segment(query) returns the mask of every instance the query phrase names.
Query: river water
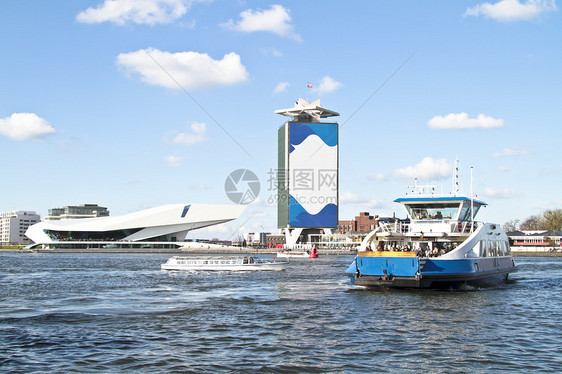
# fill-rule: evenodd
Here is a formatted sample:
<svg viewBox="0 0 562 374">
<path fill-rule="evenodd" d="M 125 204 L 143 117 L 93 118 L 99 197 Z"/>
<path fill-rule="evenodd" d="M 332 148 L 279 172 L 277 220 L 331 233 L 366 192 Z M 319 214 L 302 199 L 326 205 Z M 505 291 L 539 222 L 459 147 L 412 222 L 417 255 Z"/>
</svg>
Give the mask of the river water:
<svg viewBox="0 0 562 374">
<path fill-rule="evenodd" d="M 512 282 L 492 288 L 449 291 L 409 291 L 371 290 L 352 286 L 343 274 L 353 256 L 322 256 L 314 260 L 293 260 L 285 271 L 246 273 L 165 272 L 159 268 L 169 255 L 126 254 L 0 254 L 0 372 L 57 372 L 187 372 L 360 373 L 384 372 L 419 373 L 562 372 L 562 291 L 562 258 L 515 258 L 520 270 L 511 275 Z"/>
</svg>

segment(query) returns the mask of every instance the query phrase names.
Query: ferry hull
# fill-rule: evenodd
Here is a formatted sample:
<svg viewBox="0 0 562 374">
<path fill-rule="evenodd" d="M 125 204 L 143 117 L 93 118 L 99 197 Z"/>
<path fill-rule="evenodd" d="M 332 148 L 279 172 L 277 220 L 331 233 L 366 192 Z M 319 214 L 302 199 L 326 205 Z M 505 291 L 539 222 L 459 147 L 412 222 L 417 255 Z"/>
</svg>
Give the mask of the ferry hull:
<svg viewBox="0 0 562 374">
<path fill-rule="evenodd" d="M 357 257 L 345 272 L 351 279 L 352 284 L 371 287 L 416 288 L 457 288 L 464 284 L 469 284 L 477 287 L 494 285 L 506 281 L 509 273 L 516 270 L 515 266 L 511 257 L 484 258 L 474 259 L 440 259 L 409 257 Z"/>
</svg>

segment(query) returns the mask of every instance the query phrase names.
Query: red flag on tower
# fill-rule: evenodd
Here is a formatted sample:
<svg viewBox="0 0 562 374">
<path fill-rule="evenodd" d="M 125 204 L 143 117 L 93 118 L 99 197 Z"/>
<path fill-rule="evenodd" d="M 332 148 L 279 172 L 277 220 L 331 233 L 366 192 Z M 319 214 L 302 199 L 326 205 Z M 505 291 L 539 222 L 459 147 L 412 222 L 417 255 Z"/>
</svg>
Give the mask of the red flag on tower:
<svg viewBox="0 0 562 374">
<path fill-rule="evenodd" d="M 313 84 L 309 82 L 307 82 L 307 88 L 313 88 Z"/>
</svg>

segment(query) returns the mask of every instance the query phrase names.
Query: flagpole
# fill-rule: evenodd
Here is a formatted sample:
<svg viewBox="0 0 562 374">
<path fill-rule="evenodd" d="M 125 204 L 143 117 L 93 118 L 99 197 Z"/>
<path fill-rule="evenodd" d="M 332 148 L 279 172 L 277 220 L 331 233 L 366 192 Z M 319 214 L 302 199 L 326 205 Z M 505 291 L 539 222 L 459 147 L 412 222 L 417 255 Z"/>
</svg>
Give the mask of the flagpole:
<svg viewBox="0 0 562 374">
<path fill-rule="evenodd" d="M 313 84 L 309 82 L 307 82 L 307 88 L 309 89 L 313 88 Z M 308 93 L 309 92 L 307 89 L 307 97 L 306 101 L 309 102 Z"/>
</svg>

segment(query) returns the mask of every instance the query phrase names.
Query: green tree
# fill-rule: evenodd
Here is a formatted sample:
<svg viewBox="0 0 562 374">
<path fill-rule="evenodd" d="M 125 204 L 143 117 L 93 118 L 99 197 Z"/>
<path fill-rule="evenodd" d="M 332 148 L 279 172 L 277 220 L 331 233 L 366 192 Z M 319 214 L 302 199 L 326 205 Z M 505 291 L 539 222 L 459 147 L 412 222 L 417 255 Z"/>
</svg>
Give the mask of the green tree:
<svg viewBox="0 0 562 374">
<path fill-rule="evenodd" d="M 544 227 L 547 230 L 562 231 L 562 209 L 554 209 L 552 210 L 547 210 L 543 213 Z"/>
</svg>

